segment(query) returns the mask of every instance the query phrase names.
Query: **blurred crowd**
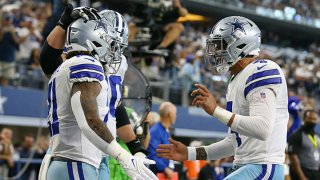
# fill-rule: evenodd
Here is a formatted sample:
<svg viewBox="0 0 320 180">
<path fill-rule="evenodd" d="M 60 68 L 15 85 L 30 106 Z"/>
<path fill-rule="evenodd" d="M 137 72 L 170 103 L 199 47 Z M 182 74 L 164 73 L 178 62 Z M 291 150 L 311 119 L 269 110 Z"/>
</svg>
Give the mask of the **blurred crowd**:
<svg viewBox="0 0 320 180">
<path fill-rule="evenodd" d="M 320 8 L 319 1 L 315 0 L 261 0 L 263 1 L 255 0 L 238 0 L 249 6 L 262 6 L 267 8 L 274 9 L 284 10 L 285 7 L 292 7 L 296 9 L 296 15 L 299 15 L 304 16 L 308 18 L 318 18 L 320 17 L 320 13 L 319 12 Z"/>
<path fill-rule="evenodd" d="M 315 25 L 319 27 L 320 17 L 320 5 L 318 0 L 229 0 L 228 5 L 234 6 L 242 8 L 250 9 L 260 14 L 265 16 L 269 16 L 293 21 L 297 23 L 301 23 L 315 26 Z M 220 0 L 214 0 L 219 3 L 223 3 L 226 1 Z"/>
<path fill-rule="evenodd" d="M 42 161 L 36 163 L 29 160 L 36 159 L 42 159 L 47 151 L 49 144 L 49 139 L 45 136 L 41 136 L 36 139 L 34 134 L 28 134 L 24 135 L 22 139 L 16 142 L 19 143 L 13 143 L 14 136 L 15 136 L 12 129 L 6 127 L 1 129 L 0 138 L 0 171 L 1 179 L 4 177 L 19 177 L 18 180 L 24 180 L 37 179 L 40 167 L 40 162 Z"/>
<path fill-rule="evenodd" d="M 0 40 L 0 46 L 1 50 L 0 59 L 0 74 L 1 78 L 0 83 L 3 86 L 11 85 L 26 86 L 38 88 L 43 87 L 43 79 L 39 64 L 39 52 L 43 38 L 41 33 L 42 33 L 48 18 L 51 16 L 51 7 L 50 3 L 44 3 L 33 1 L 17 1 L 5 4 L 5 1 L 1 1 L 1 17 Z"/>
</svg>

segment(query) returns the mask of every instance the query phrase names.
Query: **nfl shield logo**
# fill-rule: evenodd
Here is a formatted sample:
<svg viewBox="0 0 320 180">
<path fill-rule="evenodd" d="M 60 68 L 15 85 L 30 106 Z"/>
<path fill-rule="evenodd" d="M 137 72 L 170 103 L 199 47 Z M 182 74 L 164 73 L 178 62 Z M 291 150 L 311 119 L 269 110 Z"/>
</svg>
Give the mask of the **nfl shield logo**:
<svg viewBox="0 0 320 180">
<path fill-rule="evenodd" d="M 266 98 L 266 94 L 263 92 L 260 93 L 261 98 L 264 98 L 262 99 Z"/>
</svg>

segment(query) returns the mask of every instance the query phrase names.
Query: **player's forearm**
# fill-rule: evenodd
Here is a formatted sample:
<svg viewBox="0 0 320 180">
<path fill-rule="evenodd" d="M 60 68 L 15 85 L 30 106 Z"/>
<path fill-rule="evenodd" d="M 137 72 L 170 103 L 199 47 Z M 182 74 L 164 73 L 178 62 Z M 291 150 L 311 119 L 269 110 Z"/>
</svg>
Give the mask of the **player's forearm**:
<svg viewBox="0 0 320 180">
<path fill-rule="evenodd" d="M 126 124 L 128 125 L 125 125 L 117 129 L 117 135 L 120 139 L 126 143 L 127 143 L 135 139 L 136 139 L 136 135 L 134 134 L 133 129 L 132 129 L 130 124 Z"/>
<path fill-rule="evenodd" d="M 63 49 L 65 45 L 66 37 L 67 35 L 66 30 L 65 30 L 60 26 L 55 26 L 55 27 L 48 36 L 47 39 L 48 44 L 52 47 L 56 49 Z"/>
<path fill-rule="evenodd" d="M 231 141 L 228 136 L 227 138 L 223 139 L 223 140 L 216 143 L 212 144 L 208 146 L 196 147 L 198 148 L 192 147 L 188 147 L 188 160 L 214 160 L 223 158 L 228 157 L 234 155 L 234 149 Z"/>
<path fill-rule="evenodd" d="M 236 124 L 235 122 L 231 127 L 231 129 L 237 132 L 242 135 L 249 137 L 252 137 L 261 140 L 267 140 L 271 133 L 273 127 L 272 127 L 270 123 L 266 122 L 269 121 L 263 117 L 257 116 L 254 117 L 237 115 L 235 119 Z"/>
<path fill-rule="evenodd" d="M 85 115 L 84 110 L 83 112 L 82 104 L 80 101 L 81 91 L 76 91 L 78 92 L 73 93 L 71 100 L 71 105 L 73 112 L 75 116 L 80 129 L 90 142 L 103 152 L 117 159 L 120 154 L 125 154 L 127 153 L 116 141 L 113 137 L 109 130 L 106 127 L 102 121 L 97 118 L 93 118 Z M 101 123 L 97 122 L 100 121 Z"/>
<path fill-rule="evenodd" d="M 295 155 L 289 155 L 291 166 L 292 164 L 292 168 L 293 168 L 295 173 L 301 178 L 305 178 L 305 176 L 301 168 L 299 160 L 297 156 L 298 155 L 293 154 Z"/>
<path fill-rule="evenodd" d="M 80 101 L 81 109 L 83 109 L 84 115 L 89 126 L 97 135 L 107 143 L 109 143 L 114 139 L 111 133 L 100 118 L 99 119 L 98 111 L 98 107 L 96 98 L 98 95 L 101 89 L 99 83 L 79 83 L 78 85 L 79 89 L 82 93 L 80 96 Z M 72 105 L 76 106 L 76 102 Z"/>
<path fill-rule="evenodd" d="M 249 116 L 236 115 L 234 121 L 231 126 L 231 129 L 243 135 L 259 139 L 260 140 L 267 140 L 272 132 L 274 124 L 276 117 L 276 100 L 274 92 L 270 89 L 263 89 L 258 91 L 247 97 L 250 102 L 249 110 L 250 114 Z M 264 94 L 263 96 L 260 94 Z"/>
</svg>

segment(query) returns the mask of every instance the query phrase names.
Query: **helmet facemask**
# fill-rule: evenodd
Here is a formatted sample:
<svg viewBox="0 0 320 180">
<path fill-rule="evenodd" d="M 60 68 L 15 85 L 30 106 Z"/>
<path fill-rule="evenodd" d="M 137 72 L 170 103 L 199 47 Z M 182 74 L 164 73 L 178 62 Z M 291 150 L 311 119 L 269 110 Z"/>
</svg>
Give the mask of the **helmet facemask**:
<svg viewBox="0 0 320 180">
<path fill-rule="evenodd" d="M 120 67 L 122 58 L 121 56 L 122 52 L 121 50 L 121 46 L 118 40 L 113 40 L 110 44 L 110 53 L 114 55 L 112 56 L 106 56 L 104 57 L 108 59 L 107 63 L 108 62 L 109 74 L 113 74 L 117 73 Z"/>
<path fill-rule="evenodd" d="M 223 74 L 227 73 L 233 61 L 232 62 L 232 58 L 230 55 L 227 50 L 228 46 L 228 45 L 224 38 L 220 37 L 209 37 L 206 42 L 206 48 L 205 57 L 205 61 L 209 69 L 211 69 L 216 68 L 219 73 Z"/>
</svg>

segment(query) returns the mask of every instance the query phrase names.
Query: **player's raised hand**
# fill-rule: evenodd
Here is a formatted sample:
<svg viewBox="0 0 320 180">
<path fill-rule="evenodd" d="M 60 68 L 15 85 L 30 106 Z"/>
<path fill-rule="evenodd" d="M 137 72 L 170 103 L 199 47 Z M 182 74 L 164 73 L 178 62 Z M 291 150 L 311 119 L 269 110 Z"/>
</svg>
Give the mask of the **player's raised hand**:
<svg viewBox="0 0 320 180">
<path fill-rule="evenodd" d="M 217 105 L 216 101 L 214 97 L 210 92 L 205 86 L 199 84 L 195 84 L 196 88 L 197 87 L 199 88 L 195 90 L 191 93 L 191 96 L 196 96 L 193 101 L 192 104 L 198 107 L 200 106 L 201 107 L 210 115 L 212 115 L 213 114 L 215 109 L 217 106 Z"/>
<path fill-rule="evenodd" d="M 188 159 L 188 153 L 187 146 L 186 146 L 180 142 L 174 140 L 170 138 L 169 137 L 169 142 L 172 144 L 162 144 L 158 145 L 157 154 L 157 156 L 177 161 L 183 161 Z"/>
<path fill-rule="evenodd" d="M 71 14 L 71 17 L 75 20 L 81 18 L 83 18 L 87 20 L 100 20 L 101 18 L 101 17 L 96 9 L 88 7 L 77 7 L 79 8 L 74 8 Z"/>
<path fill-rule="evenodd" d="M 142 157 L 140 156 L 133 156 L 127 152 L 125 151 L 123 151 L 123 152 L 119 154 L 117 158 L 116 158 L 128 176 L 133 180 L 158 180 L 158 178 L 154 175 L 152 171 L 145 166 L 145 164 L 154 164 L 155 162 L 151 160 L 147 159 L 142 159 Z"/>
</svg>

